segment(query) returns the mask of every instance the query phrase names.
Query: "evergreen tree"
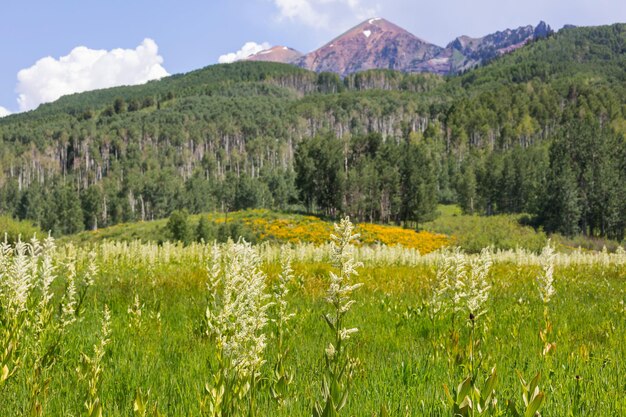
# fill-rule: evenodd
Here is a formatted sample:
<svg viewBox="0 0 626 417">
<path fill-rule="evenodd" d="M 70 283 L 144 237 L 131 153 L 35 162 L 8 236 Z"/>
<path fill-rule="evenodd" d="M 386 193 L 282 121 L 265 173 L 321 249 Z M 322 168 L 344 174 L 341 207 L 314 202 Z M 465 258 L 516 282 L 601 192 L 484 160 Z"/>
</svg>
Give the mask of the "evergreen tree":
<svg viewBox="0 0 626 417">
<path fill-rule="evenodd" d="M 471 162 L 467 162 L 464 167 L 458 185 L 457 191 L 459 198 L 459 203 L 464 212 L 470 214 L 474 214 L 477 209 L 477 183 L 473 165 Z"/>
<path fill-rule="evenodd" d="M 99 186 L 91 186 L 81 194 L 81 205 L 83 212 L 83 219 L 85 227 L 89 230 L 97 230 L 99 223 L 99 219 L 101 219 L 102 211 L 102 193 Z"/>
<path fill-rule="evenodd" d="M 341 209 L 344 189 L 345 177 L 343 166 L 344 155 L 341 143 L 332 135 L 328 134 L 322 136 L 317 136 L 304 142 L 298 147 L 295 158 L 296 183 L 303 201 L 311 212 L 314 205 L 326 214 L 335 215 Z"/>
<path fill-rule="evenodd" d="M 171 215 L 166 226 L 166 228 L 169 234 L 174 240 L 179 241 L 185 243 L 189 243 L 190 239 L 190 230 L 188 222 L 188 212 L 185 210 L 175 210 Z"/>
<path fill-rule="evenodd" d="M 548 185 L 545 199 L 544 199 L 543 222 L 547 231 L 560 233 L 567 236 L 572 236 L 580 231 L 579 224 L 581 213 L 580 200 L 573 171 L 568 165 L 564 165 L 553 169 L 548 179 Z"/>
<path fill-rule="evenodd" d="M 42 224 L 43 229 L 51 232 L 56 235 L 78 233 L 84 229 L 84 217 L 79 196 L 68 184 L 56 187 L 54 192 L 49 195 L 46 212 Z"/>
<path fill-rule="evenodd" d="M 429 150 L 425 144 L 417 144 L 407 141 L 404 147 L 401 171 L 401 199 L 402 203 L 401 212 L 401 219 L 405 222 L 415 222 L 416 226 L 433 218 L 436 212 L 437 198 L 437 183 L 435 175 L 431 156 Z"/>
<path fill-rule="evenodd" d="M 195 231 L 195 237 L 197 242 L 202 242 L 209 243 L 217 238 L 217 230 L 214 223 L 210 222 L 206 216 L 201 216 Z"/>
</svg>

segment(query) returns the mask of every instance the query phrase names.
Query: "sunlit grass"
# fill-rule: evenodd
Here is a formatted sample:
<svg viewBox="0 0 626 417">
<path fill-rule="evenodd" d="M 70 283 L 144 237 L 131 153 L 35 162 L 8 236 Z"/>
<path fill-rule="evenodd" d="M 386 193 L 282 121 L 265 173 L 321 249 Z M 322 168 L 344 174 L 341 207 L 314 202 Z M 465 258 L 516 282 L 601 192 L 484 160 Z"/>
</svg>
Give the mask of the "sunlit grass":
<svg viewBox="0 0 626 417">
<path fill-rule="evenodd" d="M 107 245 L 96 246 L 98 275 L 86 294 L 79 319 L 69 328 L 48 377 L 50 381 L 42 401 L 46 415 L 81 415 L 89 398 L 87 381 L 76 378 L 83 354 L 92 357 L 100 339 L 105 304 L 111 310 L 110 339 L 103 357 L 97 395 L 106 416 L 132 416 L 134 403 L 141 390 L 150 406 L 169 416 L 201 415 L 200 401 L 214 370 L 210 364 L 216 347 L 207 335 L 204 320 L 208 299 L 207 289 L 210 246 L 151 246 L 134 244 L 117 248 Z M 536 281 L 542 270 L 540 259 L 527 254 L 493 254 L 494 263 L 486 278 L 491 294 L 481 306 L 484 329 L 480 341 L 481 360 L 474 363 L 481 382 L 495 365 L 499 377 L 495 392 L 502 407 L 510 399 L 522 400 L 516 369 L 528 379 L 541 372 L 540 387 L 546 396 L 541 415 L 617 416 L 626 413 L 624 398 L 626 343 L 626 261 L 623 254 L 599 254 L 556 255 L 553 279 L 555 291 L 550 300 L 550 342 L 557 346 L 546 358 L 539 332 L 545 327 L 544 306 Z M 350 355 L 360 361 L 353 374 L 353 386 L 342 415 L 369 416 L 385 407 L 390 416 L 450 415 L 442 384 L 454 387 L 467 376 L 467 348 L 471 334 L 466 319 L 459 311 L 453 332 L 448 315 L 433 320 L 429 312 L 438 257 L 403 265 L 393 260 L 400 252 L 391 250 L 386 261 L 368 262 L 357 270 L 363 287 L 353 294 L 355 302 L 350 312 L 350 326 L 360 330 L 350 338 Z M 284 341 L 284 366 L 294 376 L 283 402 L 276 401 L 270 393 L 270 380 L 277 355 L 276 339 L 269 337 L 260 379 L 257 398 L 258 415 L 310 416 L 314 400 L 319 400 L 324 360 L 323 348 L 331 341 L 321 315 L 327 311 L 326 295 L 330 271 L 335 271 L 326 259 L 315 261 L 299 254 L 293 261 L 293 278 L 288 285 L 287 306 L 295 315 L 288 323 L 289 335 Z M 3 388 L 0 415 L 25 415 L 31 402 L 28 382 L 32 370 L 21 366 Z M 282 266 L 263 251 L 263 270 L 270 284 L 276 282 Z M 68 271 L 58 267 L 57 296 L 64 294 Z M 61 249 L 57 261 L 61 264 L 74 249 Z M 86 259 L 86 253 L 78 249 L 78 259 Z M 137 304 L 141 310 L 141 320 L 137 319 Z"/>
</svg>

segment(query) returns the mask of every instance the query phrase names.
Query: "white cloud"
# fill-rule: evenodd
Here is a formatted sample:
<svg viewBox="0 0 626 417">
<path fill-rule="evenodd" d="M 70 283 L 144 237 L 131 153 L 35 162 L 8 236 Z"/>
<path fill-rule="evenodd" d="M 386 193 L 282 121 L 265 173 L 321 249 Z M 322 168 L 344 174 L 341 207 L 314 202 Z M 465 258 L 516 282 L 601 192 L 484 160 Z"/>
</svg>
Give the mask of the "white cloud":
<svg viewBox="0 0 626 417">
<path fill-rule="evenodd" d="M 1 106 L 0 107 L 0 118 L 7 116 L 11 114 L 12 114 L 9 110 Z"/>
<path fill-rule="evenodd" d="M 222 55 L 218 58 L 218 62 L 222 64 L 225 63 L 230 63 L 244 59 L 259 52 L 270 48 L 272 46 L 266 42 L 259 44 L 255 42 L 246 42 L 239 51 L 226 54 Z"/>
<path fill-rule="evenodd" d="M 83 46 L 76 47 L 69 54 L 58 59 L 50 57 L 42 58 L 31 67 L 18 72 L 18 83 L 16 89 L 20 111 L 35 109 L 39 104 L 53 101 L 64 95 L 91 90 L 123 85 L 133 85 L 140 84 L 169 75 L 162 65 L 163 59 L 158 53 L 158 45 L 151 39 L 147 38 L 135 49 L 94 50 Z"/>
<path fill-rule="evenodd" d="M 379 8 L 377 4 L 373 6 L 366 6 L 362 0 L 272 0 L 279 11 L 279 19 L 286 19 L 294 21 L 298 21 L 312 27 L 319 28 L 328 28 L 329 26 L 338 24 L 338 20 L 349 18 L 364 19 L 374 16 Z"/>
</svg>

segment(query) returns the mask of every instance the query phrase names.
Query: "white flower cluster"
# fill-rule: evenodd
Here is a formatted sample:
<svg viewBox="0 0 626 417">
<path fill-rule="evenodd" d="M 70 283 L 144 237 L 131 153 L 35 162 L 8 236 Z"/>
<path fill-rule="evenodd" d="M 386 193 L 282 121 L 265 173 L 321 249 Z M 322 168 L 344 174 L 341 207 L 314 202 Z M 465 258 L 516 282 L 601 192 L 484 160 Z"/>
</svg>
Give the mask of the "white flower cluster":
<svg viewBox="0 0 626 417">
<path fill-rule="evenodd" d="M 464 255 L 458 247 L 450 251 L 443 252 L 437 262 L 436 275 L 432 296 L 430 302 L 432 314 L 435 315 L 442 311 L 449 310 L 456 312 L 462 308 L 463 284 L 467 275 L 467 259 L 465 253 Z"/>
<path fill-rule="evenodd" d="M 2 309 L 7 312 L 9 316 L 15 317 L 26 310 L 26 304 L 35 278 L 32 274 L 32 264 L 29 260 L 30 245 L 20 240 L 13 247 L 5 240 L 0 246 L 0 291 L 2 295 Z"/>
<path fill-rule="evenodd" d="M 180 243 L 172 243 L 166 242 L 160 245 L 155 243 L 143 243 L 139 241 L 131 242 L 107 242 L 98 246 L 99 261 L 103 267 L 113 270 L 130 267 L 135 268 L 143 267 L 154 270 L 178 263 L 190 265 L 205 265 L 211 258 L 212 244 L 193 243 L 186 246 Z M 445 249 L 423 255 L 418 250 L 397 245 L 393 246 L 379 245 L 365 245 L 353 248 L 354 259 L 370 265 L 400 265 L 404 266 L 425 265 L 438 265 L 444 257 L 449 256 L 451 250 Z M 626 251 L 619 246 L 614 253 L 607 253 L 577 250 L 570 253 L 560 253 L 555 256 L 555 266 L 607 264 L 626 265 Z M 304 262 L 328 262 L 332 257 L 332 244 L 318 245 L 310 243 L 300 243 L 289 246 L 294 258 Z M 511 250 L 493 250 L 491 258 L 494 263 L 511 263 L 522 266 L 541 264 L 541 256 L 522 248 Z M 263 261 L 273 262 L 280 260 L 281 246 L 267 243 L 259 244 L 257 250 Z M 481 255 L 464 255 L 469 259 Z"/>
<path fill-rule="evenodd" d="M 281 271 L 279 275 L 278 280 L 274 287 L 273 295 L 272 295 L 274 307 L 276 311 L 276 324 L 282 328 L 289 320 L 295 316 L 295 313 L 287 313 L 287 302 L 286 297 L 289 292 L 288 285 L 294 278 L 293 270 L 291 266 L 292 260 L 291 254 L 285 249 L 280 261 L 281 265 Z"/>
<path fill-rule="evenodd" d="M 537 279 L 537 283 L 540 295 L 541 298 L 544 304 L 548 304 L 556 292 L 554 285 L 554 277 L 555 253 L 554 249 L 549 242 L 543 249 L 540 258 L 540 263 L 542 270 Z"/>
<path fill-rule="evenodd" d="M 75 313 L 77 304 L 76 295 L 76 279 L 77 275 L 76 266 L 76 260 L 71 257 L 65 266 L 67 273 L 67 288 L 64 302 L 62 310 L 62 320 L 64 327 L 74 322 L 76 318 Z"/>
<path fill-rule="evenodd" d="M 255 249 L 248 243 L 243 240 L 237 243 L 231 242 L 221 248 L 215 246 L 213 252 L 213 264 L 209 268 L 209 289 L 212 300 L 206 312 L 209 334 L 214 338 L 224 358 L 230 362 L 231 369 L 243 376 L 249 375 L 257 371 L 264 362 L 263 355 L 266 344 L 266 336 L 263 330 L 267 323 L 267 310 L 270 305 L 265 289 L 266 285 L 266 277 L 261 268 L 261 260 Z"/>
<path fill-rule="evenodd" d="M 449 310 L 453 312 L 468 312 L 474 319 L 486 313 L 486 304 L 488 300 L 491 287 L 486 280 L 493 262 L 491 249 L 484 249 L 479 256 L 470 257 L 461 252 L 459 248 L 442 253 L 438 262 L 434 287 L 430 302 L 431 313 L 433 317 L 441 311 Z"/>
<path fill-rule="evenodd" d="M 491 286 L 487 283 L 487 276 L 492 265 L 490 248 L 486 248 L 481 252 L 481 256 L 473 259 L 470 263 L 470 268 L 468 278 L 465 283 L 465 302 L 467 310 L 474 318 L 478 318 L 486 312 L 486 304 L 489 298 Z"/>
<path fill-rule="evenodd" d="M 336 267 L 340 268 L 339 274 L 330 271 L 330 284 L 327 294 L 326 300 L 333 305 L 340 315 L 347 313 L 355 301 L 351 299 L 352 292 L 362 286 L 362 283 L 351 283 L 353 276 L 358 276 L 356 268 L 362 266 L 362 263 L 355 261 L 353 253 L 354 248 L 352 244 L 360 236 L 357 234 L 353 234 L 354 227 L 347 216 L 338 224 L 334 225 L 336 234 L 331 234 L 331 248 L 332 260 Z M 357 332 L 357 329 L 339 329 L 340 333 L 347 339 L 351 333 Z"/>
<path fill-rule="evenodd" d="M 6 240 L 0 244 L 0 303 L 2 310 L 7 313 L 9 317 L 16 317 L 27 310 L 28 302 L 35 288 L 40 291 L 40 298 L 36 304 L 40 313 L 47 310 L 53 297 L 51 287 L 56 277 L 53 261 L 56 249 L 53 237 L 48 237 L 42 243 L 34 237 L 29 243 L 18 240 L 14 245 L 10 245 Z"/>
</svg>

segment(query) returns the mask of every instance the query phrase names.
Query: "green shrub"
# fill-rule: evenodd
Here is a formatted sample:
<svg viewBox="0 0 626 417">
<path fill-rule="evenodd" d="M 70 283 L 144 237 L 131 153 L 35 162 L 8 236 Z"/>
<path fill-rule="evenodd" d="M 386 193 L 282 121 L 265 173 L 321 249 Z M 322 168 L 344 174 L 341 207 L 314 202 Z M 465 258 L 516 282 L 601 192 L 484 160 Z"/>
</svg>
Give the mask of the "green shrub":
<svg viewBox="0 0 626 417">
<path fill-rule="evenodd" d="M 489 216 L 467 215 L 459 214 L 445 205 L 440 211 L 442 215 L 435 220 L 424 225 L 424 229 L 438 233 L 442 233 L 453 237 L 456 244 L 468 252 L 476 253 L 489 246 L 504 250 L 519 247 L 538 252 L 546 245 L 547 237 L 543 231 L 538 231 L 529 226 L 523 226 L 520 222 L 520 215 L 501 215 Z"/>
<path fill-rule="evenodd" d="M 233 220 L 226 223 L 221 223 L 218 227 L 217 234 L 217 238 L 218 242 L 226 242 L 229 238 L 236 242 L 240 237 L 251 243 L 257 243 L 258 237 L 250 227 L 240 220 Z"/>
<path fill-rule="evenodd" d="M 19 221 L 7 216 L 0 216 L 0 240 L 4 240 L 5 235 L 9 243 L 15 243 L 20 235 L 22 240 L 28 240 L 35 235 L 39 236 L 41 239 L 44 235 L 44 232 L 29 221 Z"/>
<path fill-rule="evenodd" d="M 167 224 L 166 228 L 169 233 L 170 237 L 175 240 L 180 241 L 185 243 L 189 243 L 191 235 L 188 220 L 188 214 L 187 210 L 175 210 L 171 215 Z"/>
<path fill-rule="evenodd" d="M 210 222 L 206 216 L 201 216 L 195 231 L 195 237 L 197 242 L 201 242 L 203 241 L 206 243 L 211 242 L 217 239 L 217 230 L 216 225 L 212 222 Z"/>
</svg>

